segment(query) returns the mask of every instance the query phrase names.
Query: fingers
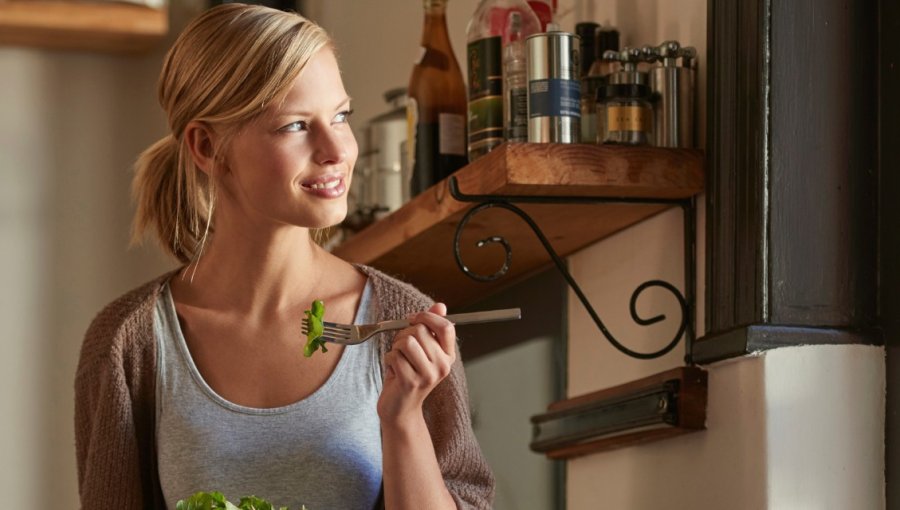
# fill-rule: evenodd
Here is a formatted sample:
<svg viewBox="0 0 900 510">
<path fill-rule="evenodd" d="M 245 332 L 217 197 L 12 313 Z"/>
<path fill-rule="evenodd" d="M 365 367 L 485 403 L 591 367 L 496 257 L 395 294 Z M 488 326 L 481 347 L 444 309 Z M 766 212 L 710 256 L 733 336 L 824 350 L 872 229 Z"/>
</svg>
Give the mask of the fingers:
<svg viewBox="0 0 900 510">
<path fill-rule="evenodd" d="M 456 357 L 456 338 L 454 325 L 443 316 L 447 313 L 446 305 L 437 302 L 426 311 L 410 316 L 411 325 L 398 332 L 393 339 L 390 351 L 385 356 L 386 376 L 392 378 L 397 377 L 412 388 L 432 388 L 449 374 Z"/>
<path fill-rule="evenodd" d="M 421 312 L 415 315 L 410 318 L 411 323 L 415 325 L 423 325 L 433 334 L 444 353 L 455 358 L 456 352 L 456 343 L 455 326 L 444 317 L 446 314 L 446 306 L 442 303 L 436 303 L 426 312 Z"/>
<path fill-rule="evenodd" d="M 385 357 L 386 365 L 392 366 L 398 378 L 402 380 L 404 384 L 413 389 L 430 389 L 447 376 L 443 366 L 449 366 L 446 360 L 447 356 L 442 354 L 438 348 L 434 346 L 435 356 L 439 359 L 432 361 L 428 356 L 420 341 L 412 336 L 403 336 L 395 340 L 394 347 Z M 431 345 L 435 345 L 435 341 L 431 341 Z"/>
</svg>

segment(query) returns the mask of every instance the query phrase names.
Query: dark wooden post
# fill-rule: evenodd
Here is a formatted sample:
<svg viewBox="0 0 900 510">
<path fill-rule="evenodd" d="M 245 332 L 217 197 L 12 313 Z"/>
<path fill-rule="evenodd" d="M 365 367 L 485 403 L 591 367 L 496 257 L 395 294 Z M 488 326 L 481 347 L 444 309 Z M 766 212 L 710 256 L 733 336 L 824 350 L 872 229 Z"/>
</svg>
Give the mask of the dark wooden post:
<svg viewBox="0 0 900 510">
<path fill-rule="evenodd" d="M 877 260 L 877 215 L 878 0 L 709 0 L 709 66 L 707 222 L 707 335 L 695 342 L 693 361 L 703 363 L 780 346 L 822 343 L 879 343 L 882 337 L 876 332 Z"/>
<path fill-rule="evenodd" d="M 900 391 L 900 294 L 900 3 L 895 0 L 880 0 L 879 25 L 880 42 L 879 75 L 879 166 L 880 170 L 879 191 L 879 320 L 887 346 L 886 472 L 887 492 L 887 508 L 900 508 Z"/>
</svg>

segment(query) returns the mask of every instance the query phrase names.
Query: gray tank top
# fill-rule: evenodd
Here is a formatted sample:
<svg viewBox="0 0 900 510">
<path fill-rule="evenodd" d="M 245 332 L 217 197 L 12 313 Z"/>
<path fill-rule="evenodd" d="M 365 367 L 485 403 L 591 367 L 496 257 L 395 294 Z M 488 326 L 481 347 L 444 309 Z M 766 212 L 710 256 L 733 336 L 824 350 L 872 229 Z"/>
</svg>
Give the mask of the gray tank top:
<svg viewBox="0 0 900 510">
<path fill-rule="evenodd" d="M 376 406 L 382 383 L 380 362 L 375 342 L 346 347 L 331 376 L 317 391 L 302 400 L 283 407 L 263 409 L 245 407 L 228 401 L 215 393 L 202 377 L 193 361 L 182 334 L 169 288 L 166 284 L 155 308 L 154 324 L 158 347 L 157 416 L 157 450 L 160 481 L 167 506 L 173 510 L 177 501 L 199 491 L 219 491 L 235 504 L 242 496 L 255 495 L 277 505 L 299 510 L 303 504 L 309 510 L 352 509 L 372 509 L 378 500 L 382 481 L 382 457 L 380 427 Z M 355 323 L 370 321 L 374 316 L 370 284 L 366 283 Z"/>
</svg>

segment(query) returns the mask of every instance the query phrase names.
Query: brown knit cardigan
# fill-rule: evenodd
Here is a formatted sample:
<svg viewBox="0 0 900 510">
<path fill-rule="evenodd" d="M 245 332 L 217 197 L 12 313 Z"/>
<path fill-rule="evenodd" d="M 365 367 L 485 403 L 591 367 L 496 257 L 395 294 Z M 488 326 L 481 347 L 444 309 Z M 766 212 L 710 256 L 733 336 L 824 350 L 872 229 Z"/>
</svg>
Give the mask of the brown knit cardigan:
<svg viewBox="0 0 900 510">
<path fill-rule="evenodd" d="M 153 311 L 163 283 L 175 273 L 168 273 L 115 300 L 97 315 L 86 333 L 75 378 L 75 428 L 79 490 L 82 509 L 165 509 L 158 476 L 155 442 L 155 409 L 157 362 L 157 351 L 153 325 Z M 466 382 L 461 362 L 457 360 L 449 376 L 436 387 L 424 403 L 424 414 L 446 485 L 460 509 L 490 509 L 494 496 L 494 479 L 477 443 L 471 428 Z M 433 302 L 413 287 L 366 266 L 357 266 L 371 281 L 378 320 L 402 317 L 428 308 Z M 390 340 L 388 333 L 376 339 L 383 354 Z"/>
</svg>

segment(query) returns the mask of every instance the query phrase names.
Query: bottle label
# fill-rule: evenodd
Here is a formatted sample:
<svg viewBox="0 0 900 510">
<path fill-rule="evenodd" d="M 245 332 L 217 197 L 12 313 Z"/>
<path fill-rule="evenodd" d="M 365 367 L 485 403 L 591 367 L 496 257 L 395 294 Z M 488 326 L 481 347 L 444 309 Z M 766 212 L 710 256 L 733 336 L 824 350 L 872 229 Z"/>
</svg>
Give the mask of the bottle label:
<svg viewBox="0 0 900 510">
<path fill-rule="evenodd" d="M 507 133 L 507 137 L 508 141 L 523 142 L 527 141 L 528 110 L 527 107 L 527 89 L 524 87 L 516 87 L 509 90 L 510 99 L 509 103 L 511 112 L 509 118 L 510 120 Z"/>
<path fill-rule="evenodd" d="M 548 79 L 533 80 L 529 82 L 529 118 L 566 116 L 580 118 L 580 81 L 553 78 Z"/>
<path fill-rule="evenodd" d="M 439 113 L 439 145 L 438 149 L 440 154 L 455 155 L 466 155 L 465 138 L 465 119 L 463 115 L 457 114 Z"/>
<path fill-rule="evenodd" d="M 469 125 L 468 136 L 470 144 L 494 139 L 495 143 L 487 142 L 488 145 L 503 143 L 503 85 L 500 35 L 474 41 L 468 44 L 467 55 L 469 87 L 468 116 Z"/>
<path fill-rule="evenodd" d="M 638 132 L 650 132 L 649 128 L 651 120 L 651 112 L 650 108 L 639 106 L 609 106 L 607 109 L 607 130 L 611 132 L 625 131 Z"/>
</svg>

